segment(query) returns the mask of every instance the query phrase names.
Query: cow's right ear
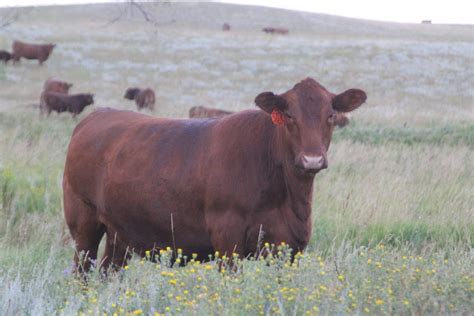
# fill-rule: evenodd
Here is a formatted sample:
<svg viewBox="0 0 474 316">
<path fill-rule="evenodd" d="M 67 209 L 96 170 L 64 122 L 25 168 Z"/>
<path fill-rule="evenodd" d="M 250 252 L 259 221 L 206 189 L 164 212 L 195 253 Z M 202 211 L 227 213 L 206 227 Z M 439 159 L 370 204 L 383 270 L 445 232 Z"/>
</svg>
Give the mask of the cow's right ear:
<svg viewBox="0 0 474 316">
<path fill-rule="evenodd" d="M 288 109 L 288 105 L 285 99 L 279 95 L 276 95 L 272 92 L 263 92 L 258 95 L 255 99 L 255 101 L 256 105 L 266 112 L 270 114 L 275 110 L 279 111 L 284 112 Z"/>
</svg>

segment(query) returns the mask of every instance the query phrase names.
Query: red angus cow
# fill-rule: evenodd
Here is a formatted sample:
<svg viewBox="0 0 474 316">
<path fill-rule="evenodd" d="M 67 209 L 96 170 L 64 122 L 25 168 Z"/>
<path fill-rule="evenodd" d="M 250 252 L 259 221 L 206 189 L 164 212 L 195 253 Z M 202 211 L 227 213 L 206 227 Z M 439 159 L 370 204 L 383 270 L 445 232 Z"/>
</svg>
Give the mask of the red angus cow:
<svg viewBox="0 0 474 316">
<path fill-rule="evenodd" d="M 14 62 L 18 62 L 22 58 L 33 60 L 38 60 L 41 66 L 45 60 L 46 61 L 49 57 L 56 44 L 31 44 L 18 41 L 14 41 L 12 45 L 12 58 Z"/>
<path fill-rule="evenodd" d="M 205 259 L 216 251 L 228 255 L 234 252 L 243 257 L 256 253 L 260 234 L 261 241 L 278 244 L 284 241 L 295 251 L 305 249 L 311 236 L 313 179 L 318 172 L 328 166 L 327 154 L 334 125 L 335 111 L 348 112 L 357 108 L 367 99 L 363 90 L 351 89 L 339 94 L 332 94 L 312 78 L 307 78 L 283 94 L 264 92 L 256 97 L 255 102 L 260 109 L 243 111 L 215 120 L 194 120 L 158 118 L 128 111 L 101 109 L 87 116 L 75 129 L 68 149 L 63 180 L 65 218 L 78 253 L 84 253 L 88 260 L 79 262 L 79 256 L 75 256 L 76 267 L 90 268 L 90 262 L 96 260 L 100 240 L 106 235 L 105 254 L 101 262 L 104 268 L 113 263 L 116 267 L 125 264 L 128 249 L 143 255 L 148 249 L 159 249 L 172 245 L 182 249 L 184 255 L 198 254 L 198 259 Z"/>
<path fill-rule="evenodd" d="M 149 88 L 144 89 L 134 88 L 128 88 L 124 96 L 125 99 L 134 100 L 137 106 L 137 109 L 140 110 L 144 108 L 147 108 L 153 111 L 154 110 L 155 100 L 155 94 L 153 90 Z"/>
<path fill-rule="evenodd" d="M 43 86 L 43 90 L 40 96 L 40 113 L 42 114 L 47 110 L 47 106 L 45 101 L 45 97 L 46 93 L 50 92 L 54 92 L 59 93 L 68 94 L 69 90 L 73 85 L 74 84 L 70 83 L 51 78 L 47 79 L 49 80 L 46 80 Z"/>
<path fill-rule="evenodd" d="M 189 118 L 214 118 L 226 116 L 235 113 L 233 112 L 227 111 L 219 109 L 206 107 L 202 106 L 196 106 L 189 109 Z"/>
</svg>

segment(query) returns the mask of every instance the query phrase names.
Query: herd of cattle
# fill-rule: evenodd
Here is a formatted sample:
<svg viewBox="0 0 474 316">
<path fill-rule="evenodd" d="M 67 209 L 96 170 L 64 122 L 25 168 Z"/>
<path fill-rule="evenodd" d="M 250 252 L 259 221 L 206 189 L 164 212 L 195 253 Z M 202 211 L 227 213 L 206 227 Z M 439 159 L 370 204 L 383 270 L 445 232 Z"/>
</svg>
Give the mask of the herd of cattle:
<svg viewBox="0 0 474 316">
<path fill-rule="evenodd" d="M 318 172 L 328 167 L 327 151 L 331 142 L 333 127 L 346 125 L 349 121 L 345 114 L 361 106 L 366 100 L 365 92 L 358 89 L 350 89 L 338 94 L 332 93 L 312 78 L 306 78 L 285 93 L 261 92 L 254 100 L 259 109 L 234 112 L 200 106 L 192 107 L 188 113 L 191 118 L 219 118 L 208 120 L 182 120 L 159 118 L 130 111 L 99 109 L 91 113 L 76 126 L 68 150 L 63 179 L 64 209 L 66 222 L 76 245 L 75 261 L 77 269 L 87 271 L 92 263 L 96 262 L 99 243 L 105 234 L 107 239 L 104 256 L 99 262 L 103 268 L 124 266 L 132 250 L 142 255 L 148 250 L 155 251 L 171 245 L 182 249 L 186 256 L 196 255 L 200 261 L 217 251 L 228 255 L 233 253 L 245 257 L 259 252 L 259 242 L 278 244 L 285 241 L 294 251 L 304 250 L 311 236 L 312 222 L 311 218 L 313 179 Z M 69 112 L 75 117 L 95 101 L 92 93 L 69 94 L 72 83 L 51 78 L 45 81 L 40 97 L 40 113 Z M 22 58 L 39 60 L 40 65 L 47 60 L 54 48 L 54 44 L 31 44 L 14 41 L 12 53 L 1 51 L 0 56 L 5 62 L 12 58 L 15 63 Z M 138 109 L 154 110 L 155 94 L 152 89 L 128 88 L 123 97 L 135 101 Z M 285 34 L 284 30 L 266 30 Z"/>
<path fill-rule="evenodd" d="M 264 33 L 271 34 L 278 34 L 285 35 L 289 33 L 289 31 L 287 28 L 277 27 L 265 27 L 261 29 Z M 222 30 L 225 31 L 230 31 L 231 29 L 231 28 L 230 24 L 226 22 L 222 26 Z"/>
<path fill-rule="evenodd" d="M 90 93 L 86 93 L 68 94 L 73 84 L 65 81 L 50 78 L 45 81 L 40 97 L 40 113 L 49 115 L 54 111 L 58 113 L 69 112 L 74 118 L 79 114 L 88 106 L 94 104 L 94 95 Z M 52 43 L 46 44 L 35 44 L 18 41 L 14 41 L 12 45 L 12 53 L 0 49 L 0 59 L 5 63 L 11 60 L 15 63 L 19 62 L 21 58 L 33 60 L 37 60 L 41 66 L 48 59 L 56 45 Z M 126 90 L 124 98 L 130 100 L 134 100 L 138 110 L 147 109 L 153 111 L 155 106 L 155 92 L 149 88 L 140 89 L 142 88 L 133 87 Z M 189 118 L 217 118 L 231 114 L 234 112 L 201 106 L 194 106 L 189 111 Z M 350 123 L 348 118 L 343 112 L 337 112 L 334 122 L 334 126 L 343 127 Z M 289 30 L 270 27 L 265 27 L 263 31 L 269 33 L 287 34 Z M 230 30 L 230 25 L 226 23 L 223 26 L 223 30 Z"/>
</svg>

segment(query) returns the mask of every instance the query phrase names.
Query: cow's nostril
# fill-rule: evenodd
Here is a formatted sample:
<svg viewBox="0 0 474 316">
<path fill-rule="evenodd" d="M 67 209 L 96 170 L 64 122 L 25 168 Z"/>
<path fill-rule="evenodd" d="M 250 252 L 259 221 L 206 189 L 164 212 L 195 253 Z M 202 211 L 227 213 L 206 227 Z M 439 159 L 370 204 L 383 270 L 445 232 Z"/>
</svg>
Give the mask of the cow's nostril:
<svg viewBox="0 0 474 316">
<path fill-rule="evenodd" d="M 319 170 L 327 167 L 327 165 L 324 156 L 311 156 L 303 155 L 302 158 L 302 165 L 304 169 L 313 170 Z"/>
</svg>

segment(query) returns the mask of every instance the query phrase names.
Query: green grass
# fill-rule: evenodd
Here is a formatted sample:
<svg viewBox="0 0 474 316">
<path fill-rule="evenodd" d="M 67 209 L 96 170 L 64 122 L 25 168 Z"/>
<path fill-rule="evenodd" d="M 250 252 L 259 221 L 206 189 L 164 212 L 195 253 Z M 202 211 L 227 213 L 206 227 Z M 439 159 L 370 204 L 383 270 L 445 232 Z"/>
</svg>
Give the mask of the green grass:
<svg viewBox="0 0 474 316">
<path fill-rule="evenodd" d="M 469 65 L 474 64 L 472 26 L 420 25 L 375 22 L 262 8 L 242 7 L 220 4 L 173 4 L 149 4 L 159 22 L 156 27 L 141 20 L 137 14 L 113 24 L 105 23 L 118 13 L 116 5 L 48 7 L 25 11 L 25 17 L 0 34 L 1 49 L 9 48 L 13 39 L 57 42 L 58 46 L 43 68 L 27 60 L 16 66 L 0 64 L 0 268 L 0 315 L 140 314 L 309 315 L 322 314 L 468 314 L 473 310 L 474 281 L 472 257 L 474 245 L 474 148 L 473 75 Z M 96 106 L 109 106 L 121 109 L 135 109 L 134 104 L 123 99 L 125 89 L 136 84 L 155 88 L 157 100 L 155 116 L 185 117 L 190 106 L 204 105 L 233 110 L 252 109 L 254 96 L 263 91 L 283 92 L 307 76 L 314 77 L 334 93 L 353 87 L 364 89 L 368 95 L 367 103 L 351 115 L 351 125 L 335 132 L 329 154 L 329 169 L 317 175 L 313 200 L 313 232 L 307 251 L 294 268 L 284 256 L 269 262 L 250 260 L 239 262 L 240 272 L 218 272 L 215 260 L 204 264 L 191 264 L 184 268 L 169 268 L 165 259 L 159 265 L 134 257 L 128 268 L 103 280 L 97 272 L 92 273 L 87 286 L 68 273 L 75 250 L 63 218 L 61 181 L 66 151 L 72 131 L 78 121 L 65 114 L 40 118 L 37 107 L 43 82 L 50 76 L 73 82 L 72 93 L 95 92 Z M 268 25 L 284 25 L 290 28 L 289 36 L 267 36 L 259 30 Z M 223 22 L 229 22 L 233 29 L 228 34 L 219 31 Z"/>
</svg>

